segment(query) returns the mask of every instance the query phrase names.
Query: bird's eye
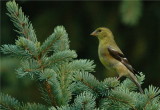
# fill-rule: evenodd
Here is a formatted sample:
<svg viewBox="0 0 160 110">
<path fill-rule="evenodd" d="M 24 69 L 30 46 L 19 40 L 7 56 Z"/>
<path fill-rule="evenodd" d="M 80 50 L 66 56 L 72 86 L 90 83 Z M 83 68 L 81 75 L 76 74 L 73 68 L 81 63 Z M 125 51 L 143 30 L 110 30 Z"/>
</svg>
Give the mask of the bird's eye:
<svg viewBox="0 0 160 110">
<path fill-rule="evenodd" d="M 100 30 L 97 30 L 97 32 L 101 32 L 103 30 L 98 29 Z"/>
</svg>

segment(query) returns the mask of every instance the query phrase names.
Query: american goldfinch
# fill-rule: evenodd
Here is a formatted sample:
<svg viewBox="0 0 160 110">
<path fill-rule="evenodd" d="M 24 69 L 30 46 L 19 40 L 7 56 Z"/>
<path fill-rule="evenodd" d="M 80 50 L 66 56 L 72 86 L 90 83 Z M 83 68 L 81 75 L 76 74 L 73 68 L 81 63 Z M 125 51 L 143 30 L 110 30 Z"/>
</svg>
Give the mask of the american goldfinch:
<svg viewBox="0 0 160 110">
<path fill-rule="evenodd" d="M 96 36 L 99 40 L 99 44 L 98 51 L 99 58 L 102 64 L 104 65 L 108 72 L 114 73 L 118 73 L 119 77 L 117 78 L 119 79 L 123 76 L 127 77 L 136 84 L 136 85 L 139 89 L 142 94 L 143 92 L 141 86 L 137 80 L 137 79 L 134 74 L 134 73 L 138 73 L 137 72 L 129 63 L 127 59 L 124 55 L 120 49 L 117 45 L 114 39 L 114 37 L 112 33 L 108 28 L 100 27 L 101 28 L 97 28 L 94 32 L 91 33 L 92 36 Z"/>
</svg>

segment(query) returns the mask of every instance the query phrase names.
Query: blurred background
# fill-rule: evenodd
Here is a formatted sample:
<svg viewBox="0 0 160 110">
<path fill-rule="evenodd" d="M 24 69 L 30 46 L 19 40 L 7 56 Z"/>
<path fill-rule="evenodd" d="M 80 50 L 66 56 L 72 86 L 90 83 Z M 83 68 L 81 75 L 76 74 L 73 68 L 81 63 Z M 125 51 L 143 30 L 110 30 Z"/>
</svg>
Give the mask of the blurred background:
<svg viewBox="0 0 160 110">
<path fill-rule="evenodd" d="M 146 75 L 146 79 L 142 87 L 144 88 L 152 84 L 152 85 L 160 87 L 160 22 L 160 2 L 156 1 L 152 2 L 143 2 L 139 0 L 135 1 L 119 1 L 115 2 L 111 1 L 100 1 L 102 2 L 94 1 L 69 1 L 65 2 L 51 1 L 29 1 L 25 0 L 16 2 L 23 8 L 24 13 L 28 16 L 34 27 L 39 41 L 42 42 L 53 32 L 55 26 L 59 25 L 63 25 L 66 29 L 68 33 L 70 41 L 70 48 L 74 50 L 78 53 L 78 58 L 85 59 L 90 59 L 95 61 L 96 66 L 94 74 L 99 80 L 103 80 L 106 76 L 105 69 L 98 59 L 98 42 L 97 38 L 90 36 L 90 33 L 100 26 L 107 27 L 111 29 L 119 46 L 125 54 L 129 61 L 133 66 L 137 70 L 144 73 Z M 11 95 L 22 101 L 27 102 L 34 102 L 32 101 L 43 103 L 37 87 L 37 83 L 26 78 L 18 79 L 16 75 L 16 70 L 20 65 L 19 60 L 7 57 L 2 54 L 0 60 L 1 64 L 0 68 L 1 86 L 1 91 Z M 17 34 L 13 31 L 14 27 L 8 16 L 6 15 L 7 11 L 5 5 L 7 1 L 1 1 L 1 44 L 13 44 L 17 38 Z M 113 75 L 107 74 L 108 77 Z"/>
</svg>

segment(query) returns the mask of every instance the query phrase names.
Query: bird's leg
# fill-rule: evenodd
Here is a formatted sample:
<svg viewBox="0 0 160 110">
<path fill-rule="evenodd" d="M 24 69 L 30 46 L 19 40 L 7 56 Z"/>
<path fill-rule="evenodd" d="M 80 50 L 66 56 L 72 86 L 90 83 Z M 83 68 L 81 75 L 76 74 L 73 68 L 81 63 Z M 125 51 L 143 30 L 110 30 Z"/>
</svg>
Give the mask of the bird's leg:
<svg viewBox="0 0 160 110">
<path fill-rule="evenodd" d="M 123 76 L 118 75 L 120 76 L 116 79 L 118 80 Z"/>
</svg>

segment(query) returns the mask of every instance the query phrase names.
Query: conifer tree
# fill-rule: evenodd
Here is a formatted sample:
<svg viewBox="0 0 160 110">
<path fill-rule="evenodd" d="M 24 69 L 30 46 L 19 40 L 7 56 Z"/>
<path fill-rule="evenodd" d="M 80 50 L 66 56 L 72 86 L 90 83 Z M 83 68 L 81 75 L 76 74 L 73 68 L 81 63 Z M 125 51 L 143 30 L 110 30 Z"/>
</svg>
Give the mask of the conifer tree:
<svg viewBox="0 0 160 110">
<path fill-rule="evenodd" d="M 55 27 L 54 32 L 41 44 L 37 39 L 35 32 L 31 23 L 26 15 L 22 12 L 22 8 L 18 6 L 15 1 L 10 1 L 6 4 L 8 12 L 7 14 L 11 19 L 16 29 L 15 31 L 18 33 L 18 38 L 15 42 L 15 44 L 6 44 L 1 46 L 1 51 L 4 54 L 8 54 L 11 56 L 19 58 L 21 61 L 21 67 L 16 70 L 19 77 L 20 78 L 28 77 L 38 82 L 39 84 L 39 89 L 43 97 L 44 101 L 46 101 L 47 105 L 36 103 L 24 103 L 8 95 L 9 94 L 0 93 L 0 109 L 7 110 L 160 110 L 160 89 L 151 85 L 147 88 L 144 89 L 144 94 L 139 93 L 136 86 L 128 79 L 126 79 L 122 82 L 118 81 L 115 77 L 107 78 L 103 81 L 98 81 L 91 73 L 94 71 L 95 65 L 93 61 L 85 59 L 76 59 L 77 55 L 74 50 L 70 50 L 69 43 L 68 34 L 63 26 L 59 26 Z M 138 81 L 142 84 L 146 76 L 141 73 L 137 77 Z"/>
</svg>

